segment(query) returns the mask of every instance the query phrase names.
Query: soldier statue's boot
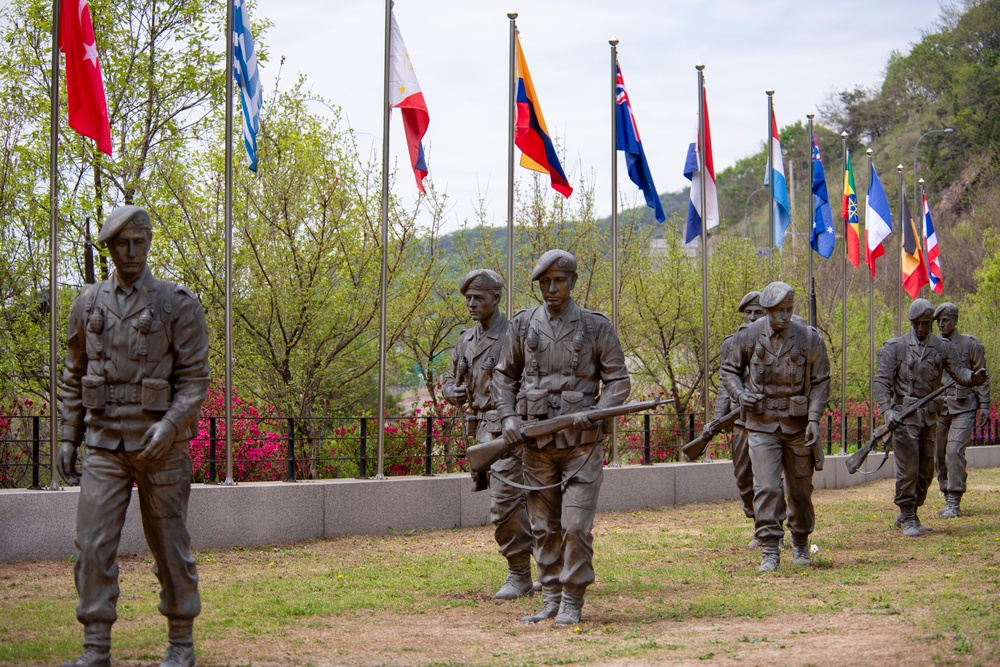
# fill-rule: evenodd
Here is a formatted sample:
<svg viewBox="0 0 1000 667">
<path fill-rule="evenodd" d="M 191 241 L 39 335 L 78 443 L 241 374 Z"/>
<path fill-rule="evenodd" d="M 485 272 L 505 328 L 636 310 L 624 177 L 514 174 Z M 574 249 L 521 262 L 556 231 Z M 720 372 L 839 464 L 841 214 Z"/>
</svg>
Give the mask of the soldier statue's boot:
<svg viewBox="0 0 1000 667">
<path fill-rule="evenodd" d="M 755 536 L 747 543 L 747 547 L 752 548 L 758 548 L 762 546 L 762 542 Z"/>
<path fill-rule="evenodd" d="M 543 605 L 540 611 L 532 615 L 528 616 L 522 617 L 521 622 L 527 624 L 536 623 L 556 617 L 559 613 L 561 600 L 561 592 L 551 594 L 547 592 L 543 592 Z"/>
<path fill-rule="evenodd" d="M 72 662 L 63 663 L 60 667 L 110 667 L 111 663 L 110 658 L 110 649 L 106 647 L 86 646 L 85 644 L 83 653 Z"/>
<path fill-rule="evenodd" d="M 169 644 L 160 667 L 196 667 L 196 663 L 193 645 L 192 626 L 193 620 L 169 619 L 168 634 Z"/>
<path fill-rule="evenodd" d="M 62 667 L 110 667 L 111 623 L 86 623 L 84 630 L 84 652 L 72 662 L 63 663 Z"/>
<path fill-rule="evenodd" d="M 502 586 L 495 594 L 495 599 L 512 600 L 526 595 L 531 596 L 535 593 L 532 580 L 529 555 L 508 558 L 509 572 Z"/>
<path fill-rule="evenodd" d="M 580 624 L 582 608 L 584 603 L 584 588 L 577 592 L 572 592 L 568 589 L 564 588 L 558 614 L 555 620 L 555 625 L 560 626 L 574 626 Z"/>
<path fill-rule="evenodd" d="M 777 571 L 780 561 L 780 550 L 777 543 L 775 542 L 763 545 L 763 555 L 761 563 L 757 571 L 763 573 Z"/>
<path fill-rule="evenodd" d="M 951 493 L 946 491 L 942 491 L 943 495 L 945 499 L 945 506 L 936 513 L 940 516 L 943 516 L 948 509 L 948 504 L 950 499 Z"/>
<path fill-rule="evenodd" d="M 946 497 L 946 505 L 940 513 L 940 516 L 945 519 L 957 518 L 961 515 L 960 504 L 962 493 L 949 492 Z"/>
<path fill-rule="evenodd" d="M 808 535 L 802 536 L 792 535 L 791 541 L 793 556 L 793 564 L 796 566 L 811 567 L 812 563 L 809 548 Z"/>
<path fill-rule="evenodd" d="M 911 507 L 901 507 L 899 516 L 897 518 L 898 526 L 901 530 L 904 536 L 912 538 L 920 537 L 923 533 L 919 529 L 919 522 L 917 518 L 915 510 Z"/>
<path fill-rule="evenodd" d="M 934 531 L 930 526 L 923 525 L 916 510 L 914 512 L 914 517 L 917 523 L 917 527 L 921 534 L 926 534 Z"/>
</svg>

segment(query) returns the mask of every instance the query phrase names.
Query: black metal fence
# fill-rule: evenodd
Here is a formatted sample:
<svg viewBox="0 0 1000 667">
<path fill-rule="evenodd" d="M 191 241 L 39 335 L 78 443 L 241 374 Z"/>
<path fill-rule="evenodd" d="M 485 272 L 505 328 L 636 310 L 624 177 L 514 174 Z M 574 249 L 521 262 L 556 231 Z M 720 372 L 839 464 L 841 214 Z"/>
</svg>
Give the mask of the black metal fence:
<svg viewBox="0 0 1000 667">
<path fill-rule="evenodd" d="M 240 419 L 233 426 L 233 482 L 373 477 L 376 472 L 378 420 L 373 417 L 345 417 Z M 383 474 L 387 476 L 426 475 L 467 470 L 464 453 L 468 442 L 457 415 L 418 415 L 386 417 L 384 439 Z M 701 433 L 703 420 L 698 414 L 665 412 L 628 415 L 618 419 L 618 461 L 623 464 L 653 464 L 680 460 L 680 447 Z M 36 415 L 0 415 L 0 488 L 41 488 L 48 485 L 51 478 L 48 417 Z M 201 418 L 197 436 L 191 441 L 192 481 L 213 484 L 225 481 L 226 462 L 225 429 L 222 417 Z M 832 411 L 820 426 L 828 454 L 854 451 L 871 437 L 870 418 L 865 415 L 850 415 L 847 442 L 842 444 L 839 411 Z M 975 429 L 973 446 L 997 443 L 998 419 L 990 418 L 983 428 Z M 727 434 L 714 439 L 708 451 L 711 458 L 729 458 Z M 612 458 L 610 438 L 605 453 L 606 465 Z"/>
</svg>

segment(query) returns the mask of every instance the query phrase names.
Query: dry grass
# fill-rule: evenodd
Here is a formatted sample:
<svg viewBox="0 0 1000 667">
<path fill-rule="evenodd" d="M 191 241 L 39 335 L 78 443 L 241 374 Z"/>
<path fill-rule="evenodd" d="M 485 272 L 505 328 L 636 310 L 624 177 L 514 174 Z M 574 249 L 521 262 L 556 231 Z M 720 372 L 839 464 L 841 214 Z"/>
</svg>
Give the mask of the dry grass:
<svg viewBox="0 0 1000 667">
<path fill-rule="evenodd" d="M 699 664 L 737 660 L 743 664 L 832 665 L 851 664 L 980 665 L 1000 663 L 1000 470 L 973 470 L 962 519 L 945 522 L 934 515 L 943 502 L 934 490 L 921 518 L 936 529 L 927 537 L 909 541 L 890 527 L 895 514 L 890 481 L 847 490 L 817 492 L 816 568 L 793 568 L 787 556 L 776 574 L 757 575 L 759 553 L 744 546 L 752 531 L 734 502 L 691 505 L 639 512 L 599 514 L 595 530 L 597 583 L 588 591 L 583 624 L 573 629 L 521 625 L 518 618 L 540 606 L 538 599 L 499 603 L 491 599 L 504 574 L 489 527 L 319 541 L 286 546 L 198 553 L 204 610 L 195 627 L 200 665 L 533 665 L 578 663 L 592 665 Z M 71 563 L 24 562 L 4 565 L 0 573 L 0 664 L 53 664 L 77 654 L 82 633 L 75 619 Z M 157 612 L 157 587 L 148 558 L 128 557 L 121 562 L 122 596 L 113 640 L 115 665 L 157 665 L 165 640 L 165 624 Z"/>
</svg>

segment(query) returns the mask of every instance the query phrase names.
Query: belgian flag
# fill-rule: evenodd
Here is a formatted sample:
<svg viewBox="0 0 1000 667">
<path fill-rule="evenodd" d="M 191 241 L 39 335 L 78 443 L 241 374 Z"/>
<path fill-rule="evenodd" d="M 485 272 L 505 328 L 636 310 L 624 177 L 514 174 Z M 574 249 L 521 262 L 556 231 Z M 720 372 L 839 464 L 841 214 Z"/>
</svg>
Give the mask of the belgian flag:
<svg viewBox="0 0 1000 667">
<path fill-rule="evenodd" d="M 921 248 L 920 236 L 908 207 L 907 199 L 904 190 L 903 205 L 903 241 L 901 253 L 901 275 L 903 287 L 912 299 L 917 299 L 923 286 L 930 283 Z"/>
</svg>

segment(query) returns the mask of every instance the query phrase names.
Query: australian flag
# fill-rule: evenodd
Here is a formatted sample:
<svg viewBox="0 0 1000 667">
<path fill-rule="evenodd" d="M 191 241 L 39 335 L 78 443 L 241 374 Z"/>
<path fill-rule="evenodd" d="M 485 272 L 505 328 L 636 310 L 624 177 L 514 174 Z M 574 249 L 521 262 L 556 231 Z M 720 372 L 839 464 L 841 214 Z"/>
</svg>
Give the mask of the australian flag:
<svg viewBox="0 0 1000 667">
<path fill-rule="evenodd" d="M 639 134 L 631 105 L 625 86 L 620 66 L 616 63 L 617 70 L 616 81 L 616 149 L 625 152 L 627 168 L 630 179 L 642 190 L 647 206 L 653 208 L 655 217 L 661 223 L 665 221 L 665 215 L 651 175 Z"/>
</svg>

